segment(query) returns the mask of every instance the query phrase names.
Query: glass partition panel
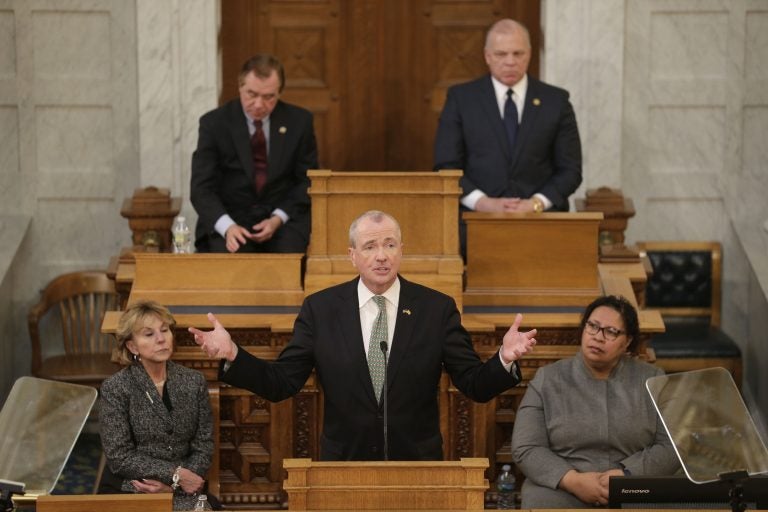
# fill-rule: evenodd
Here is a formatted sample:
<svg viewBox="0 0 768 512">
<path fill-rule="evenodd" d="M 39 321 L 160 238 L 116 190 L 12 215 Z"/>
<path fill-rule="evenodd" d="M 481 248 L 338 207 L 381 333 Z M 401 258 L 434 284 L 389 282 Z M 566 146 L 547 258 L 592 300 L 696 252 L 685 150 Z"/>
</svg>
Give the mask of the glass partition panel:
<svg viewBox="0 0 768 512">
<path fill-rule="evenodd" d="M 756 429 L 752 419 L 729 372 L 721 367 L 703 370 L 677 373 L 649 378 L 646 383 L 648 391 L 670 437 L 686 474 L 692 482 L 702 483 L 720 480 L 720 475 L 742 471 L 754 475 L 768 472 L 768 452 Z"/>
<path fill-rule="evenodd" d="M 55 485 L 79 435 L 97 396 L 97 391 L 91 387 L 28 377 L 22 377 L 16 381 L 0 413 L 0 479 L 15 481 L 26 484 L 26 494 L 49 494 Z"/>
</svg>

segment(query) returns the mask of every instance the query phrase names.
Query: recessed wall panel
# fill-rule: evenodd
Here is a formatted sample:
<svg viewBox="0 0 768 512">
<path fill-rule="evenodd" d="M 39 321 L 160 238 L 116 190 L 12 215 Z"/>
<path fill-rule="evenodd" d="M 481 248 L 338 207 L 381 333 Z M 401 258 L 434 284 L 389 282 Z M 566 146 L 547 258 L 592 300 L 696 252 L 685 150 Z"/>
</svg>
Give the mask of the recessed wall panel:
<svg viewBox="0 0 768 512">
<path fill-rule="evenodd" d="M 0 175 L 17 175 L 19 168 L 19 155 L 18 151 L 19 145 L 18 132 L 18 110 L 16 106 L 10 106 L 0 105 Z"/>
<path fill-rule="evenodd" d="M 16 73 L 16 48 L 15 19 L 13 11 L 0 10 L 0 79 L 12 78 Z"/>
<path fill-rule="evenodd" d="M 742 163 L 744 171 L 755 176 L 768 176 L 768 106 L 757 106 L 743 108 L 743 156 Z"/>
<path fill-rule="evenodd" d="M 93 79 L 104 80 L 110 78 L 111 56 L 110 16 L 107 12 L 34 11 L 32 15 L 34 66 L 35 77 L 39 79 Z"/>
<path fill-rule="evenodd" d="M 724 164 L 725 130 L 725 109 L 721 107 L 703 107 L 650 107 L 648 119 L 648 148 L 649 170 L 650 174 L 667 173 L 720 173 Z"/>
<path fill-rule="evenodd" d="M 487 72 L 487 67 L 483 59 L 483 51 L 486 27 L 476 26 L 463 27 L 452 26 L 444 28 L 437 27 L 437 63 L 438 83 L 447 85 L 462 80 L 466 80 L 467 76 L 479 76 Z"/>
<path fill-rule="evenodd" d="M 95 259 L 92 255 L 111 254 L 120 248 L 115 246 L 114 239 L 115 226 L 118 225 L 119 212 L 115 210 L 115 204 L 112 200 L 95 201 L 43 200 L 38 201 L 31 232 L 31 242 L 36 247 L 44 247 L 45 251 L 41 257 L 40 265 L 44 267 L 49 265 L 56 266 L 66 262 L 82 267 L 104 268 L 104 259 Z"/>
<path fill-rule="evenodd" d="M 37 141 L 38 187 L 38 197 L 109 197 L 113 194 L 114 172 L 113 158 L 114 150 L 112 110 L 108 107 L 83 106 L 43 106 L 36 109 L 35 121 Z"/>
<path fill-rule="evenodd" d="M 727 74 L 727 56 L 728 14 L 724 12 L 656 12 L 651 15 L 650 52 L 649 59 L 651 79 L 701 79 L 724 78 Z"/>
<path fill-rule="evenodd" d="M 744 75 L 747 80 L 764 80 L 768 79 L 768 11 L 753 11 L 746 14 L 744 49 L 745 60 Z"/>
<path fill-rule="evenodd" d="M 0 211 L 12 212 L 17 211 L 20 205 L 19 193 L 21 182 L 21 177 L 19 171 L 19 132 L 18 111 L 15 106 L 0 105 Z"/>
<path fill-rule="evenodd" d="M 324 44 L 327 38 L 325 31 L 320 27 L 311 27 L 291 28 L 281 27 L 274 30 L 275 47 L 280 49 L 287 80 L 291 85 L 301 87 L 327 87 L 326 73 L 327 65 Z"/>
<path fill-rule="evenodd" d="M 679 198 L 663 199 L 649 198 L 642 214 L 646 216 L 647 232 L 651 234 L 651 239 L 668 240 L 719 240 L 728 229 L 729 219 L 721 199 L 683 199 Z M 696 219 L 696 222 L 686 222 L 682 219 Z"/>
</svg>

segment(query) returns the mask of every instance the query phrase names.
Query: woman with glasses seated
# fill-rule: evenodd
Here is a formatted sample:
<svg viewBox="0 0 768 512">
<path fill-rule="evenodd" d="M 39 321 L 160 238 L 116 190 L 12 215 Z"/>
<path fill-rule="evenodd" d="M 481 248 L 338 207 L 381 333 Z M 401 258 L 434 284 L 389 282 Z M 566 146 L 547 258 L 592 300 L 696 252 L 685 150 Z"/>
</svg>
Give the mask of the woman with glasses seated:
<svg viewBox="0 0 768 512">
<path fill-rule="evenodd" d="M 516 414 L 512 443 L 514 461 L 526 477 L 522 490 L 522 508 L 582 508 L 607 505 L 608 497 L 608 477 L 616 475 L 667 475 L 675 473 L 679 466 L 674 450 L 645 388 L 647 378 L 664 373 L 661 369 L 638 359 L 635 354 L 639 334 L 638 317 L 635 309 L 624 297 L 604 296 L 595 300 L 586 308 L 580 324 L 581 344 L 576 356 L 540 368 L 530 383 Z"/>
</svg>

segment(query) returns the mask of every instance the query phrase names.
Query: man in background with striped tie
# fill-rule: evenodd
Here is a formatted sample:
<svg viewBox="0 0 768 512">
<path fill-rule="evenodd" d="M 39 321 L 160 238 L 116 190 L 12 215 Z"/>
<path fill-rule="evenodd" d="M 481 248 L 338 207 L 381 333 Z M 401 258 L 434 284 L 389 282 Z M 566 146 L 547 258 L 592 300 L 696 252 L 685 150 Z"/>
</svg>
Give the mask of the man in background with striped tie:
<svg viewBox="0 0 768 512">
<path fill-rule="evenodd" d="M 307 170 L 318 167 L 317 152 L 312 113 L 303 108 L 283 102 L 280 98 L 285 82 L 285 73 L 281 62 L 273 55 L 256 55 L 245 62 L 239 75 L 239 97 L 204 115 L 200 120 L 198 146 L 192 157 L 191 188 L 191 201 L 199 217 L 196 229 L 196 247 L 199 252 L 245 252 L 302 253 L 306 251 L 311 225 Z"/>
</svg>

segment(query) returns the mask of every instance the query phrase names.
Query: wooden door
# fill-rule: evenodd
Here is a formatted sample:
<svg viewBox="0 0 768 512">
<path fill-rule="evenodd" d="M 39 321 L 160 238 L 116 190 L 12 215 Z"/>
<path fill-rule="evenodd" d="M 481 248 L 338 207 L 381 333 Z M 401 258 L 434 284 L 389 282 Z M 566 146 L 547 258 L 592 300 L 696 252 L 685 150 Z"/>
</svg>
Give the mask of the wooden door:
<svg viewBox="0 0 768 512">
<path fill-rule="evenodd" d="M 497 19 L 508 17 L 519 20 L 529 27 L 534 50 L 529 71 L 532 76 L 538 76 L 538 49 L 540 45 L 540 0 L 227 0 L 222 2 L 221 40 L 223 83 L 221 103 L 237 95 L 237 77 L 241 64 L 252 54 L 260 52 L 274 53 L 284 62 L 287 79 L 283 99 L 309 109 L 314 113 L 321 168 L 339 170 L 430 170 L 437 122 L 448 86 L 477 77 L 488 71 L 482 53 L 486 29 Z"/>
</svg>

